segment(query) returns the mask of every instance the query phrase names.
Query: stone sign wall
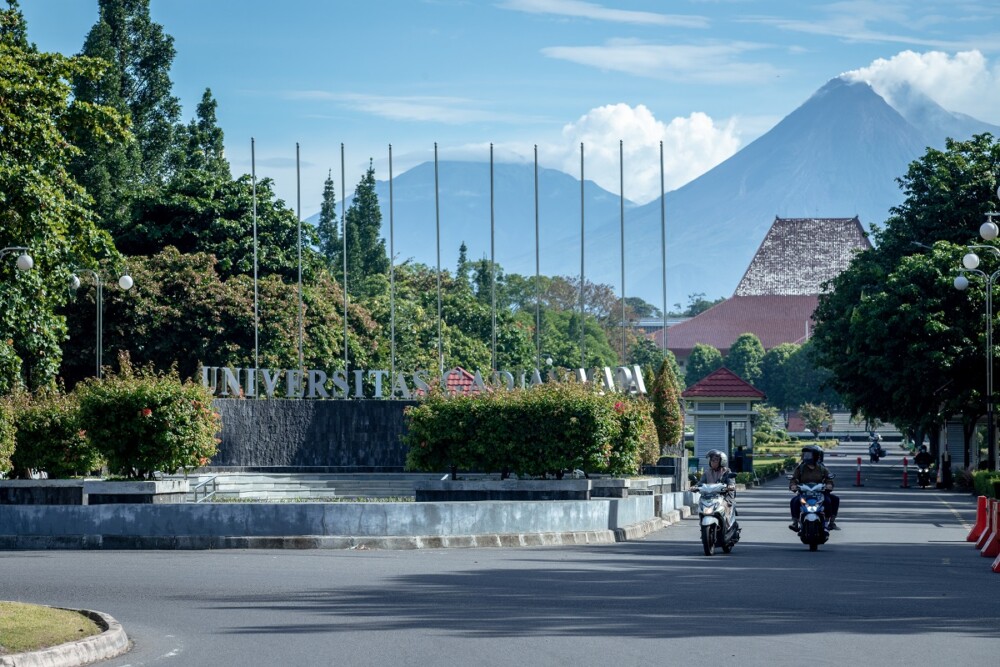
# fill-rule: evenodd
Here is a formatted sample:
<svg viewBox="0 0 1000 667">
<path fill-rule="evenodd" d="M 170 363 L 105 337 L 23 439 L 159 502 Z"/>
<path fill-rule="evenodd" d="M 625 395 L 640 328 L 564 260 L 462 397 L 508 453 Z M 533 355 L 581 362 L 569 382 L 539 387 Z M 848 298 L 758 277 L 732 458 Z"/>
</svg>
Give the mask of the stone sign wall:
<svg viewBox="0 0 1000 667">
<path fill-rule="evenodd" d="M 240 399 L 216 399 L 213 404 L 222 417 L 219 451 L 212 459 L 211 466 L 259 468 L 283 467 L 323 469 L 334 472 L 401 472 L 405 462 L 406 448 L 400 440 L 405 431 L 403 409 L 415 402 L 398 400 L 364 400 L 312 401 L 289 399 L 252 400 Z"/>
</svg>

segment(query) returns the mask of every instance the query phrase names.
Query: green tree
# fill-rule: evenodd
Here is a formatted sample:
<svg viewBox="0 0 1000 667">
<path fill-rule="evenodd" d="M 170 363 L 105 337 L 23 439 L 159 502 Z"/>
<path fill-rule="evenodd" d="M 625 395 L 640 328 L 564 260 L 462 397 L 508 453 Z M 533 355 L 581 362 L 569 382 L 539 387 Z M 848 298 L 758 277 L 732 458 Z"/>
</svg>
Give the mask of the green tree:
<svg viewBox="0 0 1000 667">
<path fill-rule="evenodd" d="M 96 208 L 106 227 L 116 237 L 130 226 L 132 198 L 145 186 L 160 186 L 168 175 L 168 159 L 173 146 L 173 130 L 181 115 L 178 100 L 171 93 L 169 70 L 175 55 L 172 37 L 165 34 L 162 27 L 150 19 L 149 0 L 99 0 L 99 18 L 86 37 L 81 55 L 102 59 L 108 65 L 100 78 L 80 77 L 74 81 L 74 98 L 80 102 L 105 104 L 130 119 L 135 142 L 117 142 L 110 145 L 100 142 L 88 142 L 73 164 L 73 173 L 95 199 Z"/>
<path fill-rule="evenodd" d="M 719 350 L 710 345 L 702 343 L 697 343 L 688 359 L 687 368 L 685 379 L 687 386 L 690 387 L 711 373 L 723 366 L 723 359 Z"/>
<path fill-rule="evenodd" d="M 70 266 L 92 263 L 95 257 L 116 256 L 110 237 L 98 229 L 85 192 L 69 173 L 70 162 L 81 153 L 81 144 L 126 142 L 129 136 L 122 120 L 110 107 L 88 104 L 71 97 L 70 81 L 100 77 L 101 64 L 92 60 L 39 52 L 28 46 L 22 17 L 15 4 L 0 12 L 0 142 L 0 247 L 29 246 L 36 270 L 22 272 L 15 269 L 9 255 L 0 264 L 0 394 L 21 383 L 33 389 L 53 382 L 61 360 L 60 344 L 65 336 L 65 321 L 58 310 L 68 297 L 67 284 Z"/>
<path fill-rule="evenodd" d="M 336 198 L 334 184 L 331 171 L 324 183 L 323 193 L 318 224 L 316 229 L 319 242 L 319 252 L 325 260 L 327 267 L 332 271 L 336 271 L 335 261 L 342 252 L 342 240 L 339 233 L 339 225 L 337 219 Z"/>
<path fill-rule="evenodd" d="M 767 400 L 769 404 L 785 412 L 804 402 L 795 400 L 792 396 L 794 387 L 790 372 L 789 360 L 799 350 L 799 345 L 792 343 L 782 343 L 766 352 L 761 361 L 761 376 L 756 386 L 767 395 Z"/>
<path fill-rule="evenodd" d="M 832 416 L 828 408 L 822 404 L 818 405 L 807 403 L 800 406 L 800 413 L 805 423 L 806 427 L 815 437 L 832 423 Z"/>
<path fill-rule="evenodd" d="M 833 371 L 832 384 L 852 413 L 891 422 L 902 428 L 927 429 L 934 444 L 946 414 L 963 413 L 967 418 L 985 411 L 982 371 L 984 286 L 973 278 L 968 295 L 952 288 L 955 270 L 969 243 L 979 242 L 975 233 L 987 212 L 995 208 L 996 175 L 1000 169 L 1000 148 L 988 133 L 965 141 L 948 140 L 945 151 L 930 149 L 898 180 L 905 195 L 904 203 L 894 209 L 884 228 L 873 228 L 878 249 L 860 253 L 821 297 L 815 316 L 818 323 L 813 337 L 818 365 Z M 934 242 L 929 250 L 925 241 Z"/>
<path fill-rule="evenodd" d="M 212 95 L 210 89 L 206 89 L 200 102 L 197 107 L 196 116 L 187 126 L 180 124 L 175 128 L 175 141 L 169 161 L 171 175 L 190 169 L 214 173 L 226 179 L 231 178 L 229 163 L 224 156 L 224 133 L 217 123 L 216 111 L 218 104 Z"/>
<path fill-rule="evenodd" d="M 765 354 L 762 343 L 756 335 L 751 333 L 744 333 L 739 336 L 730 348 L 725 360 L 725 366 L 745 381 L 756 386 L 761 376 L 761 365 Z"/>
<path fill-rule="evenodd" d="M 345 215 L 345 232 L 347 239 L 347 285 L 349 293 L 358 296 L 371 294 L 376 290 L 370 278 L 379 276 L 386 277 L 389 271 L 389 259 L 386 252 L 385 241 L 381 237 L 381 213 L 375 187 L 374 168 L 371 164 L 356 188 L 353 200 Z"/>
<path fill-rule="evenodd" d="M 684 416 L 681 406 L 680 392 L 677 379 L 669 361 L 664 359 L 661 363 L 654 382 L 650 390 L 653 404 L 652 415 L 661 448 L 679 444 L 682 438 L 684 429 Z"/>
</svg>

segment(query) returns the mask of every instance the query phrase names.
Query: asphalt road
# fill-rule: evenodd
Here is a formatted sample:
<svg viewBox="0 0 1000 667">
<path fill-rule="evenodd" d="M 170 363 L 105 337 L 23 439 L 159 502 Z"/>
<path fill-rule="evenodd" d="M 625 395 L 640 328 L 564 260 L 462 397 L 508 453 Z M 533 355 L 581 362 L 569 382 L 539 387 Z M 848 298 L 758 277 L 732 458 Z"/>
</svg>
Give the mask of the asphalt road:
<svg viewBox="0 0 1000 667">
<path fill-rule="evenodd" d="M 97 609 L 117 617 L 136 644 L 132 652 L 106 665 L 512 665 L 665 665 L 738 661 L 742 665 L 894 665 L 997 664 L 1000 647 L 1000 577 L 965 539 L 975 514 L 972 496 L 934 490 L 901 489 L 900 455 L 894 453 L 875 466 L 864 463 L 863 487 L 854 487 L 856 458 L 865 451 L 862 444 L 842 447 L 826 461 L 837 471 L 841 529 L 813 554 L 788 529 L 788 492 L 783 479 L 738 495 L 743 538 L 731 555 L 702 556 L 696 521 L 690 519 L 635 542 L 587 547 L 378 551 L 0 552 L 0 599 Z"/>
</svg>

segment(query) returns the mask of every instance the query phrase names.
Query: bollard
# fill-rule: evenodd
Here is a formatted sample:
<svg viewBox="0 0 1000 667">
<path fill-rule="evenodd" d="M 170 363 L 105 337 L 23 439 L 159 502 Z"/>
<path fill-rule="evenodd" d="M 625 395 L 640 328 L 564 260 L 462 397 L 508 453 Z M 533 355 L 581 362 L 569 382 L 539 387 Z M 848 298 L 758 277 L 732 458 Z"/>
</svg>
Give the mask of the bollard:
<svg viewBox="0 0 1000 667">
<path fill-rule="evenodd" d="M 992 514 L 992 530 L 990 534 L 984 542 L 980 552 L 982 557 L 987 557 L 994 558 L 1000 555 L 1000 536 L 998 522 L 1000 522 L 1000 501 L 991 499 L 990 503 Z"/>
<path fill-rule="evenodd" d="M 996 507 L 998 500 L 990 499 L 987 506 L 987 517 L 986 528 L 975 544 L 976 549 L 981 550 L 985 547 L 987 543 L 996 530 L 996 519 L 997 521 Z"/>
<path fill-rule="evenodd" d="M 861 474 L 862 466 L 862 458 L 860 455 L 857 459 L 857 465 L 856 482 L 854 485 L 855 487 L 859 487 L 863 486 L 862 481 L 862 472 Z"/>
<path fill-rule="evenodd" d="M 994 573 L 1000 573 L 1000 556 L 998 556 L 994 561 L 992 564 L 991 569 Z"/>
<path fill-rule="evenodd" d="M 984 531 L 987 523 L 987 514 L 989 506 L 987 496 L 979 496 L 977 500 L 977 513 L 976 522 L 966 539 L 969 542 L 977 542 Z"/>
<path fill-rule="evenodd" d="M 907 468 L 908 464 L 908 460 L 907 457 L 903 457 L 903 475 L 901 488 L 910 488 L 908 484 L 908 472 Z"/>
</svg>

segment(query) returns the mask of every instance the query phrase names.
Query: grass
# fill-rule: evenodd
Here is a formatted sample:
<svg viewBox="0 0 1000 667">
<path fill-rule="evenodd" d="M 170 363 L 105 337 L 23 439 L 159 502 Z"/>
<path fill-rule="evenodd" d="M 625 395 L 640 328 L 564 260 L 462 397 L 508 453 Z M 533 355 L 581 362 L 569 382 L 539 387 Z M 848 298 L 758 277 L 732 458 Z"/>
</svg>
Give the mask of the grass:
<svg viewBox="0 0 1000 667">
<path fill-rule="evenodd" d="M 22 603 L 0 601 L 0 655 L 36 650 L 49 647 L 101 633 L 102 629 L 92 620 L 78 612 Z"/>
</svg>

